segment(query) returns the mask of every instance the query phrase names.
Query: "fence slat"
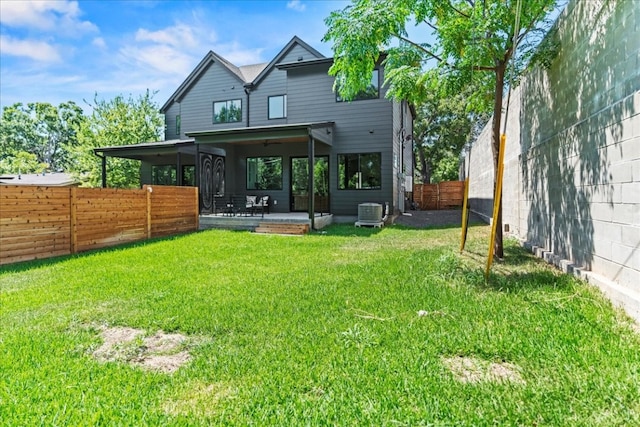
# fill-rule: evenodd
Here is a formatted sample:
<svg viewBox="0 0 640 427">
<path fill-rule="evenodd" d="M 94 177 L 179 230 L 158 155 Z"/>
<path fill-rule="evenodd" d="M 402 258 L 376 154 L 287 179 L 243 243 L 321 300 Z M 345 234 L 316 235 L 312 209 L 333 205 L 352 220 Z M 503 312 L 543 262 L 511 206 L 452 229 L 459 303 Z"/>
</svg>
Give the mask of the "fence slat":
<svg viewBox="0 0 640 427">
<path fill-rule="evenodd" d="M 185 187 L 153 186 L 153 194 L 145 188 L 134 190 L 94 188 L 71 188 L 28 186 L 0 186 L 0 265 L 57 256 L 116 245 L 154 237 L 197 231 L 199 214 L 197 188 Z"/>
<path fill-rule="evenodd" d="M 414 200 L 421 210 L 428 210 L 449 209 L 462 206 L 464 195 L 464 181 L 447 181 L 436 184 L 414 184 L 414 190 L 413 194 Z"/>
</svg>

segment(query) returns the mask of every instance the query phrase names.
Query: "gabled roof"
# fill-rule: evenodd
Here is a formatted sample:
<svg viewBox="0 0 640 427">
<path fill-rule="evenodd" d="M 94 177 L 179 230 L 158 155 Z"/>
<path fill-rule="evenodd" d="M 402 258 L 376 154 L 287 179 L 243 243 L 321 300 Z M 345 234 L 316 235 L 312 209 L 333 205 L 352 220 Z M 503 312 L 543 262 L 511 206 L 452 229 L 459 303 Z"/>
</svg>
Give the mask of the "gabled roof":
<svg viewBox="0 0 640 427">
<path fill-rule="evenodd" d="M 241 70 L 227 60 L 210 50 L 205 56 L 173 94 L 169 98 L 165 104 L 161 107 L 160 111 L 165 112 L 169 107 L 171 103 L 177 100 L 179 101 L 186 92 L 214 62 L 218 62 L 243 84 L 245 83 Z"/>
<path fill-rule="evenodd" d="M 255 64 L 251 65 L 241 66 L 239 68 L 244 78 L 245 82 L 252 82 L 270 63 L 262 63 L 260 64 Z"/>
<path fill-rule="evenodd" d="M 254 85 L 258 85 L 263 78 L 283 59 L 296 44 L 301 46 L 305 49 L 313 54 L 317 58 L 325 58 L 321 53 L 306 43 L 298 37 L 294 36 L 289 42 L 263 70 L 254 80 L 248 83 Z"/>
<path fill-rule="evenodd" d="M 185 94 L 208 68 L 213 62 L 218 62 L 241 82 L 246 86 L 255 86 L 284 58 L 295 45 L 299 45 L 311 53 L 318 58 L 325 58 L 322 54 L 299 38 L 295 35 L 280 52 L 276 56 L 273 60 L 268 63 L 255 64 L 238 67 L 210 50 L 173 94 L 169 98 L 159 111 L 164 113 L 174 101 L 180 101 Z"/>
</svg>

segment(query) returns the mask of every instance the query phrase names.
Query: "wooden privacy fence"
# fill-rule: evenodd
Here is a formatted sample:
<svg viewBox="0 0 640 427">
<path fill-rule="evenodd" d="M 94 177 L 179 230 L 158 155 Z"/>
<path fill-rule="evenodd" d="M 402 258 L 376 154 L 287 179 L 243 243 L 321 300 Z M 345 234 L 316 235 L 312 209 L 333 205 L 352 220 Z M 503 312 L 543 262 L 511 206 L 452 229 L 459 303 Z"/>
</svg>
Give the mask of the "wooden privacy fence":
<svg viewBox="0 0 640 427">
<path fill-rule="evenodd" d="M 197 187 L 174 187 L 153 185 L 134 190 L 93 188 L 57 187 L 0 186 L 0 264 L 4 264 L 63 255 L 156 237 L 178 234 L 197 230 L 199 216 Z"/>
<path fill-rule="evenodd" d="M 464 181 L 448 181 L 435 184 L 414 184 L 413 200 L 418 205 L 421 210 L 431 210 L 448 209 L 462 206 L 464 195 Z"/>
</svg>

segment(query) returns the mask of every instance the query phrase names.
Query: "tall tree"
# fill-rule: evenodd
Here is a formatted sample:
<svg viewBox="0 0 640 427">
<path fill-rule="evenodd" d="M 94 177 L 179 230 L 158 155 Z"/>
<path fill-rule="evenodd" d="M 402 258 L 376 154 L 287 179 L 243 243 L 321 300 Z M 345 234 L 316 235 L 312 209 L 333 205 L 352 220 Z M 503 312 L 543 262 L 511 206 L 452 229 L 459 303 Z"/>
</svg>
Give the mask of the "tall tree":
<svg viewBox="0 0 640 427">
<path fill-rule="evenodd" d="M 77 143 L 77 132 L 84 120 L 82 109 L 74 103 L 70 101 L 57 106 L 47 103 L 36 102 L 25 105 L 18 103 L 4 108 L 0 125 L 0 158 L 7 172 L 17 173 L 16 168 L 20 168 L 22 172 L 34 172 L 46 169 L 55 171 L 67 169 L 69 161 L 69 154 Z"/>
<path fill-rule="evenodd" d="M 434 86 L 433 90 L 427 92 L 423 101 L 416 109 L 417 113 L 414 124 L 414 147 L 416 158 L 415 168 L 423 183 L 438 182 L 445 180 L 454 180 L 458 178 L 458 167 L 459 157 L 464 147 L 473 140 L 476 135 L 474 131 L 479 125 L 484 126 L 488 119 L 487 114 L 478 114 L 468 110 L 468 99 L 471 89 L 469 88 L 455 95 L 445 95 Z M 431 73 L 437 72 L 433 69 Z"/>
<path fill-rule="evenodd" d="M 110 100 L 99 99 L 97 93 L 91 106 L 93 110 L 91 114 L 83 125 L 79 134 L 79 146 L 75 153 L 73 171 L 76 176 L 87 186 L 100 186 L 102 177 L 101 162 L 93 152 L 93 148 L 125 145 L 148 142 L 159 141 L 163 134 L 164 122 L 157 105 L 153 100 L 154 93 L 147 90 L 145 94 L 135 99 L 131 96 L 125 98 L 120 95 Z M 127 188 L 139 187 L 139 161 L 116 158 L 107 158 L 107 183 L 108 187 Z"/>
<path fill-rule="evenodd" d="M 385 81 L 389 86 L 388 95 L 398 99 L 405 99 L 417 105 L 424 99 L 430 88 L 430 75 L 426 70 L 435 61 L 441 79 L 449 93 L 454 93 L 473 80 L 476 89 L 470 98 L 476 112 L 493 111 L 493 128 L 492 149 L 496 174 L 500 142 L 501 115 L 506 82 L 517 78 L 532 58 L 547 65 L 555 53 L 553 38 L 543 39 L 550 26 L 549 13 L 557 6 L 555 0 L 355 0 L 353 4 L 339 11 L 332 12 L 325 21 L 328 27 L 324 40 L 333 42 L 334 62 L 329 72 L 336 76 L 337 89 L 343 98 L 351 99 L 368 84 L 372 71 L 381 58 L 381 51 L 385 50 Z M 411 40 L 406 27 L 412 23 L 432 33 L 434 42 L 430 43 L 426 40 Z M 496 239 L 495 256 L 503 257 L 501 213 L 497 216 L 499 234 Z M 516 12 L 518 4 L 522 10 Z"/>
</svg>

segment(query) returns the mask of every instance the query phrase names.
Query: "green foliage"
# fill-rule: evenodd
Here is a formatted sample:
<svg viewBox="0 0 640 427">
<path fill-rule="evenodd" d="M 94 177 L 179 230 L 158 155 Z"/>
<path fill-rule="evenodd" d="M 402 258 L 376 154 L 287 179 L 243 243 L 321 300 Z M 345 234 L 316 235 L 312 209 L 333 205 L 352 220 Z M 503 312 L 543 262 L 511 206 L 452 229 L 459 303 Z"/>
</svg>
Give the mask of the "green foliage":
<svg viewBox="0 0 640 427">
<path fill-rule="evenodd" d="M 459 179 L 459 156 L 452 153 L 446 153 L 440 160 L 437 164 L 433 171 L 432 180 L 433 183 L 437 183 L 445 181 L 453 181 Z"/>
<path fill-rule="evenodd" d="M 416 172 L 423 183 L 437 182 L 458 179 L 458 167 L 459 157 L 463 148 L 474 140 L 476 133 L 476 129 L 481 128 L 485 125 L 488 119 L 487 115 L 479 115 L 469 111 L 469 94 L 474 90 L 471 86 L 459 94 L 452 96 L 444 96 L 434 90 L 427 93 L 423 101 L 417 109 L 417 116 L 414 122 L 414 147 L 416 158 Z"/>
<path fill-rule="evenodd" d="M 24 151 L 17 151 L 19 152 L 14 152 L 4 158 L 0 158 L 0 174 L 9 174 L 32 173 L 41 173 L 47 169 L 47 164 L 38 161 L 37 155 Z"/>
<path fill-rule="evenodd" d="M 470 95 L 475 112 L 491 111 L 496 80 L 495 72 L 515 57 L 513 67 L 505 68 L 507 80 L 512 76 L 518 76 L 534 54 L 548 59 L 547 44 L 539 45 L 550 26 L 547 16 L 555 8 L 556 0 L 527 0 L 522 2 L 517 52 L 513 53 L 513 41 L 516 1 L 506 2 L 502 0 L 471 1 L 465 0 L 357 0 L 344 9 L 332 12 L 325 21 L 328 28 L 323 40 L 333 42 L 334 62 L 329 72 L 336 77 L 336 88 L 344 99 L 352 99 L 368 85 L 372 71 L 377 63 L 384 61 L 386 72 L 385 83 L 389 84 L 388 96 L 420 104 L 431 90 L 431 76 L 426 71 L 435 65 L 439 71 L 439 80 L 449 94 L 456 93 L 474 79 L 475 91 Z M 407 29 L 413 24 L 433 33 L 434 43 L 429 43 L 425 40 L 410 40 Z"/>
<path fill-rule="evenodd" d="M 54 171 L 65 170 L 70 166 L 70 154 L 78 144 L 77 133 L 84 121 L 83 110 L 71 101 L 61 104 L 57 107 L 47 103 L 30 103 L 26 105 L 19 103 L 4 108 L 0 122 L 0 166 L 2 173 L 21 173 L 39 172 L 46 169 Z"/>
<path fill-rule="evenodd" d="M 153 100 L 154 94 L 147 90 L 145 94 L 140 96 L 136 99 L 130 96 L 126 98 L 120 95 L 109 101 L 98 98 L 97 93 L 94 98 L 92 115 L 83 123 L 78 137 L 80 144 L 74 152 L 74 164 L 71 170 L 84 186 L 101 186 L 101 161 L 94 153 L 94 148 L 127 145 L 148 142 L 159 141 L 162 137 L 164 122 L 157 105 Z M 140 161 L 116 158 L 107 158 L 107 186 L 118 188 L 132 188 L 139 187 L 139 173 Z"/>
<path fill-rule="evenodd" d="M 484 282 L 484 259 L 473 254 L 484 253 L 489 231 L 487 225 L 469 228 L 468 255 L 458 254 L 460 228 L 417 230 L 395 227 L 374 230 L 338 225 L 300 238 L 215 230 L 79 255 L 0 268 L 0 424 L 10 426 L 53 425 L 245 426 L 346 425 L 534 426 L 616 426 L 640 424 L 640 339 L 628 322 L 596 289 L 535 259 L 514 242 L 506 245 L 511 256 Z M 150 336 L 160 330 L 185 334 L 191 342 L 189 363 L 173 374 L 150 372 L 122 361 L 100 362 L 92 354 L 101 344 L 100 326 L 138 327 Z M 445 361 L 463 359 L 512 364 L 522 380 L 504 381 L 481 378 L 477 383 L 462 382 Z"/>
<path fill-rule="evenodd" d="M 509 82 L 516 84 L 525 67 L 534 60 L 547 66 L 557 50 L 552 38 L 541 44 L 551 25 L 549 16 L 556 6 L 557 0 L 529 0 L 515 1 L 493 0 L 355 0 L 352 4 L 341 10 L 332 12 L 325 20 L 328 28 L 323 41 L 333 41 L 334 62 L 329 72 L 337 78 L 334 87 L 344 99 L 353 99 L 366 85 L 376 64 L 383 62 L 385 66 L 385 82 L 388 86 L 387 96 L 420 105 L 436 85 L 447 96 L 455 95 L 471 85 L 475 90 L 467 96 L 471 110 L 479 114 L 493 111 L 492 155 L 496 173 L 499 152 L 503 94 Z M 407 28 L 412 22 L 418 27 L 432 32 L 434 42 L 409 39 Z M 497 257 L 502 257 L 502 227 L 499 223 L 495 252 Z M 436 73 L 426 71 L 435 66 Z"/>
</svg>

